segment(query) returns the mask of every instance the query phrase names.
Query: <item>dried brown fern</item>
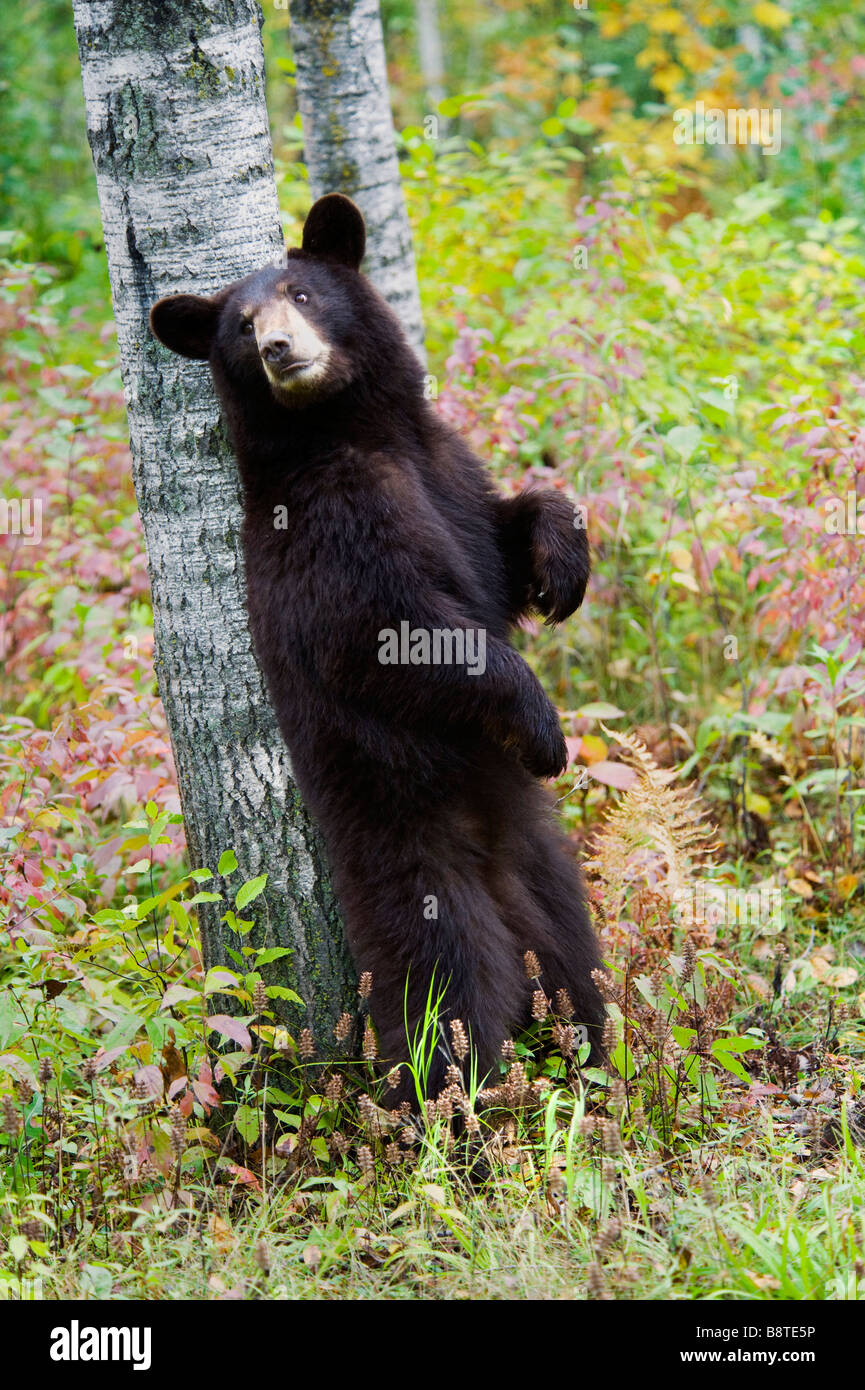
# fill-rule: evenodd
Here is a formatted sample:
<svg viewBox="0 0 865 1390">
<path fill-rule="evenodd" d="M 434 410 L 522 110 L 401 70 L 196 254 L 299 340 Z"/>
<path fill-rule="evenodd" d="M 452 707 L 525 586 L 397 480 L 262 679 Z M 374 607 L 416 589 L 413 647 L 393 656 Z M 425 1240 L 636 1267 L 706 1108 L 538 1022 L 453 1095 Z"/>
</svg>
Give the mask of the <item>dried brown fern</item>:
<svg viewBox="0 0 865 1390">
<path fill-rule="evenodd" d="M 612 921 L 618 918 L 626 886 L 647 881 L 655 892 L 660 891 L 671 903 L 684 901 L 693 883 L 696 865 L 715 848 L 714 828 L 708 821 L 695 792 L 689 787 L 672 787 L 677 771 L 660 768 L 643 742 L 632 734 L 611 731 L 602 725 L 605 734 L 625 750 L 638 777 L 610 811 L 595 841 L 593 854 L 584 867 L 600 881 L 605 905 Z"/>
</svg>

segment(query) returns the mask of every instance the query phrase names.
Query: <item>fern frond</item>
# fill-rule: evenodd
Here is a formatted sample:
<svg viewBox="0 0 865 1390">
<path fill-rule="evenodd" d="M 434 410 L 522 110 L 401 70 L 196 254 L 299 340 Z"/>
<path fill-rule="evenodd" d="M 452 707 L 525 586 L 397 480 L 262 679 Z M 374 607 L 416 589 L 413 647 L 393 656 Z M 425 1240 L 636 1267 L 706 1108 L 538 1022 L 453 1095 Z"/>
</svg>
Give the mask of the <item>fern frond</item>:
<svg viewBox="0 0 865 1390">
<path fill-rule="evenodd" d="M 681 899 L 693 881 L 696 865 L 717 846 L 713 838 L 715 831 L 692 788 L 671 786 L 678 772 L 660 768 L 643 742 L 633 734 L 614 732 L 602 726 L 605 733 L 625 750 L 638 778 L 610 811 L 595 841 L 594 852 L 584 867 L 601 881 L 604 898 L 616 904 L 616 915 L 627 884 L 645 881 L 656 890 L 660 887 L 671 903 Z"/>
</svg>

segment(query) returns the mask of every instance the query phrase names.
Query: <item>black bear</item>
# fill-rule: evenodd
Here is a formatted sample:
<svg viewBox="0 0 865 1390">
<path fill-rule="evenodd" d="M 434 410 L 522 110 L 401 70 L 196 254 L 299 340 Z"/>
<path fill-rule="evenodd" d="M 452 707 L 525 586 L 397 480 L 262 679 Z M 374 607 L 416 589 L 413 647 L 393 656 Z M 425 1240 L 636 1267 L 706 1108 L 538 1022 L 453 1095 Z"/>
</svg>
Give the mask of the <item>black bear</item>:
<svg viewBox="0 0 865 1390">
<path fill-rule="evenodd" d="M 529 667 L 508 641 L 513 624 L 530 609 L 556 623 L 574 611 L 583 599 L 589 571 L 587 539 L 565 497 L 543 488 L 501 496 L 477 458 L 425 398 L 423 370 L 389 307 L 359 270 L 366 240 L 363 218 L 350 199 L 331 193 L 314 204 L 304 226 L 301 248 L 288 251 L 285 264 L 264 269 L 207 298 L 184 294 L 163 298 L 151 310 L 151 328 L 163 345 L 190 358 L 208 359 L 238 458 L 246 507 L 243 534 L 251 631 L 302 794 L 323 832 L 356 969 L 372 973 L 371 1011 L 386 1064 L 404 1061 L 430 995 L 445 990 L 440 1019 L 461 1019 L 470 1039 L 479 1079 L 494 1068 L 503 1040 L 530 1017 L 532 993 L 523 954 L 536 953 L 546 994 L 565 989 L 598 1054 L 604 1008 L 590 973 L 601 963 L 576 868 L 539 780 L 562 772 L 567 752 L 556 711 Z M 448 1028 L 442 1028 L 425 1083 L 430 1094 L 441 1088 L 449 1062 Z"/>
</svg>

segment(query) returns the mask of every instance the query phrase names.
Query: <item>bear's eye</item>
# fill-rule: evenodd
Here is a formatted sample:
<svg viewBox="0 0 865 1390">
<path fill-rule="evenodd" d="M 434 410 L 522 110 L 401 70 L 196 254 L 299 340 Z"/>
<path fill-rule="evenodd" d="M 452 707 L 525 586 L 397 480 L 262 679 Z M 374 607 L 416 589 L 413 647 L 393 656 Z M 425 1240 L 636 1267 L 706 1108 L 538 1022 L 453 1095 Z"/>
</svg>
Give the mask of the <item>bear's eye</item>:
<svg viewBox="0 0 865 1390">
<path fill-rule="evenodd" d="M 300 304 L 304 304 L 308 302 L 308 297 L 303 291 L 298 291 L 294 296 L 294 302 Z"/>
<path fill-rule="evenodd" d="M 251 334 L 254 330 L 254 325 L 252 320 L 248 319 L 243 319 L 241 326 L 241 332 L 245 335 Z"/>
</svg>

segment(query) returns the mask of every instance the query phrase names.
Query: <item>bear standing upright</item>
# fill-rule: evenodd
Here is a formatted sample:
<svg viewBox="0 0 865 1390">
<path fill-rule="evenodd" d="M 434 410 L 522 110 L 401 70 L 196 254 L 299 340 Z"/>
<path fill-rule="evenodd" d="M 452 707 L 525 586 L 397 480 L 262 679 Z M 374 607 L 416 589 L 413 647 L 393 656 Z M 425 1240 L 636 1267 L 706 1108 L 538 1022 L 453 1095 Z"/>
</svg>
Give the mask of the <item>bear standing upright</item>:
<svg viewBox="0 0 865 1390">
<path fill-rule="evenodd" d="M 536 953 L 546 994 L 565 989 L 598 1054 L 604 1007 L 590 974 L 601 962 L 568 844 L 554 825 L 547 795 L 537 781 L 562 771 L 567 752 L 556 712 L 531 670 L 509 643 L 509 630 L 530 609 L 559 622 L 581 603 L 589 574 L 588 542 L 564 496 L 541 488 L 500 496 L 477 457 L 426 401 L 421 368 L 391 310 L 359 270 L 365 243 L 364 219 L 350 199 L 331 193 L 314 204 L 305 223 L 301 248 L 288 251 L 285 265 L 266 268 L 208 298 L 182 294 L 160 300 L 151 310 L 151 329 L 167 348 L 209 362 L 238 458 L 244 495 L 243 541 L 251 632 L 301 792 L 322 831 L 356 969 L 372 972 L 371 1012 L 386 1063 L 404 1062 L 430 993 L 445 992 L 440 1018 L 463 1021 L 481 1079 L 495 1066 L 503 1040 L 530 1018 L 532 985 L 525 973 L 524 952 Z M 434 1095 L 451 1060 L 443 1028 L 425 1086 Z"/>
</svg>

